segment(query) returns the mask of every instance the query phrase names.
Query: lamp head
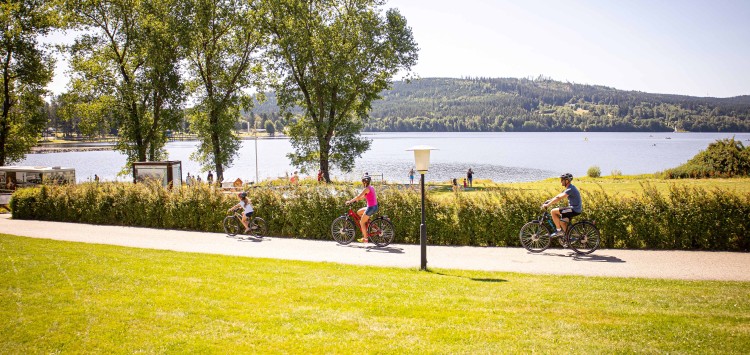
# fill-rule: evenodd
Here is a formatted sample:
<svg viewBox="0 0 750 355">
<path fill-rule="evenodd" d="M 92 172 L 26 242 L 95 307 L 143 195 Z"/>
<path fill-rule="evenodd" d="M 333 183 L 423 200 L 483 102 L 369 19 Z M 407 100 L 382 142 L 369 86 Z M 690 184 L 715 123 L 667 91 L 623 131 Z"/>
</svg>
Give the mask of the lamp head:
<svg viewBox="0 0 750 355">
<path fill-rule="evenodd" d="M 428 171 L 430 162 L 430 150 L 437 150 L 437 148 L 425 145 L 417 145 L 406 150 L 409 151 L 414 151 L 416 169 L 420 174 L 424 174 Z"/>
</svg>

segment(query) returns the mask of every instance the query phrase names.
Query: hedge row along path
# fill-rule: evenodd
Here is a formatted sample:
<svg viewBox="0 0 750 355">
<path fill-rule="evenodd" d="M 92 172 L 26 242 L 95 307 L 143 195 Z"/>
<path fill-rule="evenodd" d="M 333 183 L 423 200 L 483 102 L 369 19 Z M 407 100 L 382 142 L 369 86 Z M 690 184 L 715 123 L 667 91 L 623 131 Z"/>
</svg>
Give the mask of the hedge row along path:
<svg viewBox="0 0 750 355">
<path fill-rule="evenodd" d="M 259 240 L 236 240 L 219 233 L 196 232 L 115 226 L 109 226 L 11 219 L 9 214 L 0 215 L 0 233 L 65 241 L 116 245 L 130 247 L 250 257 L 408 268 L 418 268 L 420 263 L 420 245 L 391 245 L 386 248 L 378 248 L 371 244 L 352 244 L 344 247 L 332 241 L 323 241 L 270 237 Z M 427 246 L 428 268 L 498 271 L 543 274 L 560 274 L 592 276 L 654 278 L 663 279 L 744 281 L 750 281 L 750 253 L 726 252 L 626 250 L 616 249 L 597 250 L 594 254 L 580 257 L 567 249 L 550 249 L 540 254 L 528 253 L 524 248 L 490 247 L 463 247 Z"/>
</svg>

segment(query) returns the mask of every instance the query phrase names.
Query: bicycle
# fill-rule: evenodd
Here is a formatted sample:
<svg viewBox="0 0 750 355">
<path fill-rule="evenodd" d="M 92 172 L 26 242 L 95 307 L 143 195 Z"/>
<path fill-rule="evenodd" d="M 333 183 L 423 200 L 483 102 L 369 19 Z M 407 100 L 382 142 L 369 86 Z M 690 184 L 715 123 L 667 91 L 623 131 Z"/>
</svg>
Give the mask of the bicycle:
<svg viewBox="0 0 750 355">
<path fill-rule="evenodd" d="M 561 236 L 552 236 L 556 229 L 551 216 L 546 207 L 542 208 L 543 212 L 538 218 L 527 223 L 521 228 L 519 236 L 522 246 L 529 251 L 535 253 L 541 252 L 545 250 L 550 246 L 552 238 L 558 238 L 558 241 L 563 248 L 569 247 L 578 254 L 584 255 L 592 253 L 599 247 L 600 241 L 600 232 L 593 221 L 583 220 L 576 223 L 572 223 L 572 219 L 562 219 L 569 225 L 565 233 Z"/>
<path fill-rule="evenodd" d="M 334 220 L 331 226 L 331 231 L 333 239 L 338 243 L 342 245 L 350 244 L 355 238 L 357 230 L 360 230 L 359 225 L 361 218 L 351 207 L 344 214 Z M 368 241 L 373 243 L 379 247 L 384 247 L 389 245 L 393 240 L 395 234 L 393 224 L 387 216 L 379 216 L 370 220 L 367 227 L 369 236 Z"/>
<path fill-rule="evenodd" d="M 234 237 L 242 232 L 245 228 L 242 222 L 242 213 L 235 210 L 226 216 L 223 221 L 223 226 L 225 231 L 229 237 Z M 252 217 L 248 222 L 249 232 L 251 236 L 261 238 L 265 236 L 267 232 L 267 226 L 266 221 L 259 217 Z M 243 240 L 243 237 L 238 238 Z"/>
</svg>

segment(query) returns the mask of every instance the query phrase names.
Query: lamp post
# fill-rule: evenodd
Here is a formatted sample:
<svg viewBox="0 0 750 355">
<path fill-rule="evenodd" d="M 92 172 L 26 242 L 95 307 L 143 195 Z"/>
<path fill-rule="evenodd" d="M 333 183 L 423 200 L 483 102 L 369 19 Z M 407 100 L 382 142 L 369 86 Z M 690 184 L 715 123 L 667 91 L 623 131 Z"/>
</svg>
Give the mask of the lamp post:
<svg viewBox="0 0 750 355">
<path fill-rule="evenodd" d="M 255 185 L 256 187 L 259 182 L 258 165 L 258 143 L 257 128 L 256 126 L 257 122 L 257 118 L 254 123 L 254 127 L 255 145 L 255 167 L 256 173 Z"/>
<path fill-rule="evenodd" d="M 426 243 L 427 236 L 426 236 L 425 213 L 425 174 L 428 170 L 430 161 L 430 151 L 438 149 L 433 147 L 424 145 L 419 145 L 407 149 L 407 151 L 414 151 L 414 155 L 416 168 L 420 175 L 421 203 L 421 214 L 420 237 L 420 243 L 421 257 L 420 270 L 427 270 Z"/>
</svg>

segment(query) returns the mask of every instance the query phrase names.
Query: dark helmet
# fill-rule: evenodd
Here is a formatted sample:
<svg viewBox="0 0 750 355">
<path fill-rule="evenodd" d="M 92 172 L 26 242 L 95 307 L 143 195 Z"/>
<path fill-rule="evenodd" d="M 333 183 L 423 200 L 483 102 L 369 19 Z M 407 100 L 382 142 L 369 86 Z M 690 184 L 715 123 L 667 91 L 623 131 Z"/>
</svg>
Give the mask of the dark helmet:
<svg viewBox="0 0 750 355">
<path fill-rule="evenodd" d="M 242 199 L 245 199 L 247 197 L 247 193 L 245 192 L 239 192 L 237 196 Z"/>
<path fill-rule="evenodd" d="M 560 179 L 566 179 L 572 181 L 573 179 L 573 175 L 569 173 L 565 173 L 561 175 L 560 174 Z"/>
<path fill-rule="evenodd" d="M 368 175 L 364 175 L 361 180 L 364 184 L 365 181 L 368 185 L 369 184 L 371 183 L 371 177 Z"/>
</svg>

